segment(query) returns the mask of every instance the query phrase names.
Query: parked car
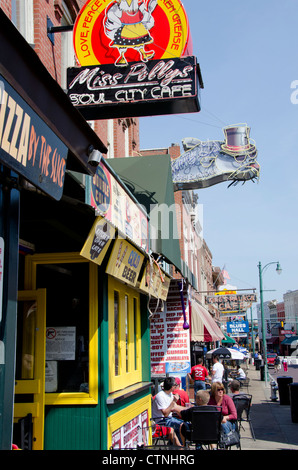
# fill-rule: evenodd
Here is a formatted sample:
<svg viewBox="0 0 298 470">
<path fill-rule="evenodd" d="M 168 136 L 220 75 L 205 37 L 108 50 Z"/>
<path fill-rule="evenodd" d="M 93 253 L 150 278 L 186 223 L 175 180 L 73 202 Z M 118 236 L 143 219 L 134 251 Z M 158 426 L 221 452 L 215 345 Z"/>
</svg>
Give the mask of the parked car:
<svg viewBox="0 0 298 470">
<path fill-rule="evenodd" d="M 277 355 L 276 353 L 267 353 L 267 363 L 268 367 L 274 367 L 274 362 Z"/>
</svg>

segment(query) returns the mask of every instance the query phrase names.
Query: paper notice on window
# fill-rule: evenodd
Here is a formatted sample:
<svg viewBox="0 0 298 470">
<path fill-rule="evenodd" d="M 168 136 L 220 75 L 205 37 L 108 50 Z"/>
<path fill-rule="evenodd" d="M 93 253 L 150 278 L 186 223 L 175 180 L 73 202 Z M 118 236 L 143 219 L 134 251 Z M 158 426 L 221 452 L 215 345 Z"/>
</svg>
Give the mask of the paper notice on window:
<svg viewBox="0 0 298 470">
<path fill-rule="evenodd" d="M 45 392 L 48 393 L 56 392 L 58 387 L 57 363 L 57 361 L 46 361 L 45 372 Z"/>
<path fill-rule="evenodd" d="M 46 327 L 46 360 L 50 361 L 75 360 L 76 332 L 76 327 Z"/>
</svg>

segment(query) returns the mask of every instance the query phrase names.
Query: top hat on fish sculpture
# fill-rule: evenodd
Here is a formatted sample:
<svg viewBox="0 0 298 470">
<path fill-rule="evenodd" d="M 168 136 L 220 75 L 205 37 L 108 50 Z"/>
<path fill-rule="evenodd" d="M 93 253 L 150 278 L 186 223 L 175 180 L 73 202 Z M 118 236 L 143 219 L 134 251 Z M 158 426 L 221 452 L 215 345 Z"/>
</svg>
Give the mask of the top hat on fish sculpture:
<svg viewBox="0 0 298 470">
<path fill-rule="evenodd" d="M 241 125 L 235 126 L 229 126 L 223 129 L 225 136 L 226 141 L 221 147 L 222 151 L 229 154 L 233 156 L 241 155 L 249 153 L 250 154 L 257 152 L 256 146 L 251 143 L 249 136 L 250 132 L 250 128 L 246 125 Z"/>
</svg>

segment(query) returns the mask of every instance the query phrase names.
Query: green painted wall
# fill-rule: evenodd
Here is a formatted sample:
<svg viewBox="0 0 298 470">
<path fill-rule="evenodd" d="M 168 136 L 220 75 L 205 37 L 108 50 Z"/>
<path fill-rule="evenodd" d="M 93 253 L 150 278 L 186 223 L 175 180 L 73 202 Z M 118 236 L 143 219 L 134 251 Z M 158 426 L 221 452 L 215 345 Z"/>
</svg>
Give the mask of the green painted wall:
<svg viewBox="0 0 298 470">
<path fill-rule="evenodd" d="M 98 450 L 100 447 L 100 431 L 99 406 L 92 407 L 88 406 L 83 407 L 67 406 L 69 407 L 60 406 L 46 408 L 46 414 L 45 418 L 46 422 L 45 435 L 45 450 Z"/>
<path fill-rule="evenodd" d="M 150 391 L 137 394 L 122 401 L 116 405 L 106 405 L 106 399 L 108 395 L 109 373 L 108 346 L 108 312 L 107 289 L 107 276 L 101 274 L 99 277 L 99 297 L 100 301 L 99 314 L 99 361 L 98 365 L 99 375 L 99 401 L 98 405 L 90 406 L 47 406 L 45 416 L 45 450 L 107 450 L 107 418 L 111 415 L 115 413 L 143 397 L 149 395 Z M 141 296 L 141 313 L 142 319 L 141 324 L 142 346 L 142 381 L 150 381 L 150 333 L 146 297 Z"/>
</svg>

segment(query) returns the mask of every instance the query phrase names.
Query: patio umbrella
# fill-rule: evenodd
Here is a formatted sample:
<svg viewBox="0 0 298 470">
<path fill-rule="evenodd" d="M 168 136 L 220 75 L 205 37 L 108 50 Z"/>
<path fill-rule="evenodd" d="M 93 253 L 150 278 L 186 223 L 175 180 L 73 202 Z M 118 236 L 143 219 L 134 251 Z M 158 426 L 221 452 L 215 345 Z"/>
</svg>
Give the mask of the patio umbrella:
<svg viewBox="0 0 298 470">
<path fill-rule="evenodd" d="M 207 352 L 206 357 L 210 358 L 216 355 L 221 359 L 225 359 L 242 360 L 245 358 L 244 354 L 234 349 L 224 347 L 220 347 L 215 349 L 214 349 Z"/>
<path fill-rule="evenodd" d="M 232 346 L 232 350 L 233 349 L 242 353 L 246 356 L 248 355 L 248 350 L 246 348 L 240 347 Z"/>
</svg>

